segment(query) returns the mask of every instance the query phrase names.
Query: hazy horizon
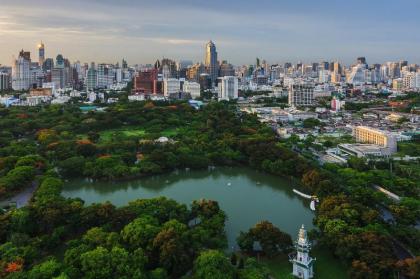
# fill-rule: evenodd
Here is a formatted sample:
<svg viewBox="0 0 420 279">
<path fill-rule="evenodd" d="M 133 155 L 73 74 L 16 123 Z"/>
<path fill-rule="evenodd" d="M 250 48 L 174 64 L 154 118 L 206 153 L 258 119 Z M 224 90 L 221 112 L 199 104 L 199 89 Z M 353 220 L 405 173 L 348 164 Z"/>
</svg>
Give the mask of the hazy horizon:
<svg viewBox="0 0 420 279">
<path fill-rule="evenodd" d="M 254 63 L 256 56 L 271 63 L 282 62 L 310 62 L 338 60 L 349 65 L 359 56 L 365 56 L 369 63 L 404 60 L 420 64 L 420 33 L 417 29 L 420 23 L 417 13 L 420 9 L 420 1 L 413 0 L 391 1 L 367 1 L 357 0 L 344 3 L 335 1 L 315 1 L 303 0 L 298 2 L 266 0 L 256 2 L 240 1 L 214 1 L 188 0 L 177 3 L 167 0 L 149 2 L 128 0 L 115 1 L 107 0 L 74 0 L 70 2 L 61 0 L 46 0 L 36 4 L 28 0 L 2 0 L 0 12 L 0 64 L 11 65 L 12 58 L 22 49 L 30 51 L 32 59 L 36 61 L 38 57 L 36 46 L 42 39 L 46 48 L 46 57 L 55 58 L 59 53 L 73 61 L 115 63 L 124 58 L 131 64 L 147 64 L 164 57 L 181 60 L 203 61 L 205 43 L 211 39 L 217 46 L 219 60 L 226 60 L 235 65 Z"/>
</svg>

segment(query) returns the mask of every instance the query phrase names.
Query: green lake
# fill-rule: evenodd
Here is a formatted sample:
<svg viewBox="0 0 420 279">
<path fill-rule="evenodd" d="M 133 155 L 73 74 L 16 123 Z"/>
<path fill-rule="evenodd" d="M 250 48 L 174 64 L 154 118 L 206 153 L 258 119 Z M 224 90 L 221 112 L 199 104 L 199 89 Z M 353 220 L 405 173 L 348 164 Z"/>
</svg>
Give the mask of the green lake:
<svg viewBox="0 0 420 279">
<path fill-rule="evenodd" d="M 230 248 L 236 245 L 236 239 L 240 231 L 245 231 L 260 221 L 268 220 L 287 233 L 291 234 L 292 238 L 296 238 L 299 228 L 303 224 L 309 229 L 313 228 L 312 221 L 314 215 L 309 206 L 310 202 L 295 195 L 292 190 L 295 186 L 291 181 L 247 168 L 230 168 L 225 167 L 212 170 L 194 171 L 178 171 L 167 174 L 121 182 L 91 182 L 87 180 L 73 180 L 65 184 L 62 195 L 66 197 L 80 197 L 88 204 L 109 201 L 118 206 L 124 205 L 133 200 L 164 196 L 185 204 L 190 205 L 193 200 L 206 199 L 216 200 L 229 217 L 226 225 L 226 230 Z"/>
</svg>

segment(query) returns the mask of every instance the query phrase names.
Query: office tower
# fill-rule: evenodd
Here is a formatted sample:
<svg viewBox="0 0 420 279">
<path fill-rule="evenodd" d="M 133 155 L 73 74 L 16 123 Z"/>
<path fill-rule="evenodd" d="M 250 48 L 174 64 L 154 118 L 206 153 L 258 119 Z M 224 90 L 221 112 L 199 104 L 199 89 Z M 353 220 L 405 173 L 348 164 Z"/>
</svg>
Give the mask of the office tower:
<svg viewBox="0 0 420 279">
<path fill-rule="evenodd" d="M 166 78 L 177 78 L 178 76 L 177 70 L 177 66 L 176 62 L 172 60 L 167 58 L 163 58 L 161 61 L 161 65 L 160 69 L 159 67 L 160 73 L 164 74 L 163 71 L 165 68 L 165 72 Z"/>
<path fill-rule="evenodd" d="M 5 72 L 0 72 L 0 91 L 6 90 L 10 89 L 10 74 Z"/>
<path fill-rule="evenodd" d="M 191 66 L 189 67 L 187 73 L 187 78 L 188 80 L 199 81 L 200 75 L 206 73 L 206 71 L 205 67 L 202 63 L 198 63 Z M 209 74 L 210 78 L 211 80 L 211 76 Z"/>
<path fill-rule="evenodd" d="M 31 61 L 30 56 L 30 52 L 26 52 L 22 50 L 19 54 L 18 58 L 17 59 L 13 61 L 12 76 L 12 88 L 15 90 L 26 90 L 30 88 L 31 86 L 31 76 L 30 67 Z"/>
<path fill-rule="evenodd" d="M 61 89 L 65 87 L 65 72 L 64 68 L 56 67 L 54 67 L 51 71 L 51 82 L 54 83 L 55 88 L 57 89 Z"/>
<path fill-rule="evenodd" d="M 54 85 L 56 89 L 63 89 L 67 85 L 66 78 L 65 61 L 64 57 L 60 54 L 58 56 L 57 54 L 55 66 L 51 69 L 51 82 L 55 84 Z"/>
<path fill-rule="evenodd" d="M 387 63 L 389 71 L 389 77 L 393 79 L 395 78 L 399 78 L 401 75 L 400 66 L 399 68 L 399 63 L 392 62 L 388 62 L 390 63 Z"/>
<path fill-rule="evenodd" d="M 65 63 L 64 58 L 61 54 L 58 54 L 56 58 L 56 62 L 55 67 L 59 68 L 63 68 L 65 67 Z"/>
<path fill-rule="evenodd" d="M 360 64 L 360 63 L 352 67 L 351 71 L 347 79 L 347 82 L 351 84 L 362 84 L 368 81 L 367 76 L 369 70 L 366 69 L 366 64 Z"/>
<path fill-rule="evenodd" d="M 207 90 L 212 88 L 212 86 L 211 77 L 206 73 L 201 73 L 198 80 L 200 85 L 200 86 L 203 90 Z"/>
<path fill-rule="evenodd" d="M 193 62 L 190 60 L 180 60 L 178 64 L 178 70 L 185 69 L 189 68 L 188 67 L 193 65 Z"/>
<path fill-rule="evenodd" d="M 97 71 L 96 71 L 94 63 L 92 63 L 90 68 L 89 68 L 87 72 L 86 85 L 86 89 L 87 91 L 91 91 L 95 89 L 97 86 Z"/>
<path fill-rule="evenodd" d="M 199 83 L 195 82 L 185 81 L 183 85 L 183 91 L 190 94 L 193 99 L 198 98 L 200 97 L 201 91 L 201 87 Z"/>
<path fill-rule="evenodd" d="M 403 61 L 405 60 L 399 62 L 399 68 L 401 69 L 406 66 L 408 66 L 408 61 Z"/>
<path fill-rule="evenodd" d="M 167 66 L 166 64 L 161 67 L 162 69 L 161 71 L 163 79 L 167 79 L 172 77 L 168 64 Z"/>
<path fill-rule="evenodd" d="M 329 70 L 327 69 L 329 69 L 329 65 L 330 63 L 325 61 L 321 61 L 319 65 L 319 69 Z"/>
<path fill-rule="evenodd" d="M 27 60 L 31 61 L 30 53 L 29 51 L 25 51 L 22 49 L 19 54 L 19 57 L 22 57 Z"/>
<path fill-rule="evenodd" d="M 330 72 L 331 71 L 322 69 L 319 71 L 318 78 L 320 83 L 326 83 L 330 81 Z"/>
<path fill-rule="evenodd" d="M 219 78 L 218 89 L 219 87 L 219 100 L 228 100 L 237 99 L 238 97 L 238 78 L 234 76 L 227 76 Z"/>
<path fill-rule="evenodd" d="M 227 63 L 227 61 L 223 61 L 221 65 L 220 66 L 220 77 L 229 76 L 235 76 L 235 70 L 232 64 Z"/>
<path fill-rule="evenodd" d="M 42 68 L 45 71 L 51 71 L 54 66 L 54 60 L 51 58 L 46 58 L 44 62 Z"/>
<path fill-rule="evenodd" d="M 358 57 L 357 60 L 357 64 L 366 64 L 366 58 L 364 57 Z"/>
<path fill-rule="evenodd" d="M 122 69 L 127 69 L 128 67 L 127 61 L 124 59 L 122 59 Z"/>
<path fill-rule="evenodd" d="M 114 83 L 114 72 L 112 66 L 107 64 L 98 64 L 97 69 L 97 81 L 98 79 L 97 87 L 100 88 L 107 88 Z"/>
<path fill-rule="evenodd" d="M 154 69 L 148 69 L 140 71 L 135 77 L 134 80 L 134 89 L 136 92 L 147 93 L 151 93 L 155 94 L 158 93 L 158 87 L 157 80 L 158 74 L 157 69 L 153 68 Z"/>
<path fill-rule="evenodd" d="M 256 66 L 257 68 L 260 67 L 260 60 L 257 56 L 256 61 Z"/>
<path fill-rule="evenodd" d="M 218 72 L 217 52 L 215 44 L 211 41 L 209 41 L 206 46 L 206 48 L 205 65 L 210 76 L 213 84 L 217 82 Z"/>
<path fill-rule="evenodd" d="M 341 75 L 342 73 L 342 69 L 340 63 L 336 61 L 337 62 L 333 62 L 333 71 L 336 73 Z"/>
<path fill-rule="evenodd" d="M 180 81 L 177 79 L 173 78 L 163 79 L 163 89 L 164 96 L 168 97 L 172 94 L 179 93 L 180 89 Z"/>
<path fill-rule="evenodd" d="M 311 84 L 296 84 L 294 85 L 290 85 L 289 88 L 288 97 L 288 101 L 289 105 L 294 107 L 299 106 L 305 106 L 312 105 L 314 101 L 314 86 Z"/>
<path fill-rule="evenodd" d="M 116 81 L 117 83 L 121 83 L 123 78 L 121 77 L 123 77 L 122 73 L 122 69 L 118 67 L 118 68 L 115 69 L 115 75 Z"/>
<path fill-rule="evenodd" d="M 39 60 L 39 67 L 41 67 L 42 69 L 45 59 L 45 47 L 42 41 L 41 42 L 38 46 Z"/>
</svg>

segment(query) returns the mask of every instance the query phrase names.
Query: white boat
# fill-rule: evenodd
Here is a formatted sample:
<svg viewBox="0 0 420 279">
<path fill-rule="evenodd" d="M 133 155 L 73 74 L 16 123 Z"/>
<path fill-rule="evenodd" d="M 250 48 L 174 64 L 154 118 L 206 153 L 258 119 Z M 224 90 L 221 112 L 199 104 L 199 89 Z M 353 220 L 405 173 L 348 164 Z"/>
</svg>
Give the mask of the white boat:
<svg viewBox="0 0 420 279">
<path fill-rule="evenodd" d="M 311 210 L 314 211 L 315 211 L 315 207 L 316 203 L 315 200 L 311 200 L 310 207 Z"/>
</svg>

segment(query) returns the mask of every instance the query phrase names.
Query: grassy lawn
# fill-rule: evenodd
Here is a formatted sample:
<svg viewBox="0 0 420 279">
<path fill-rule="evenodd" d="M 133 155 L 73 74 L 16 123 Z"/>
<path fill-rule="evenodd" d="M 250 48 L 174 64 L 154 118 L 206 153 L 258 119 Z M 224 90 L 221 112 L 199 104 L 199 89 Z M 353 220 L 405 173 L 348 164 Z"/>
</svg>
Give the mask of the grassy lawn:
<svg viewBox="0 0 420 279">
<path fill-rule="evenodd" d="M 99 132 L 100 136 L 100 142 L 104 143 L 108 143 L 116 140 L 121 139 L 133 137 L 138 137 L 143 138 L 149 133 L 145 129 L 134 126 L 131 127 L 127 127 L 116 129 L 112 129 L 101 131 Z M 162 136 L 169 137 L 169 138 L 174 137 L 180 133 L 183 130 L 179 128 L 169 128 L 155 134 Z M 87 139 L 87 134 L 77 134 L 78 139 Z"/>
<path fill-rule="evenodd" d="M 313 278 L 320 279 L 348 279 L 347 270 L 344 265 L 331 254 L 328 250 L 324 249 L 314 248 L 311 254 L 316 260 L 314 266 L 315 277 Z M 288 262 L 288 258 L 286 255 L 282 255 L 273 259 L 266 259 L 262 260 L 271 271 L 275 279 L 295 278 L 291 276 L 292 268 L 292 264 Z"/>
<path fill-rule="evenodd" d="M 113 129 L 100 132 L 100 140 L 104 142 L 108 142 L 112 141 L 113 138 L 118 137 L 143 137 L 146 133 L 144 129 L 141 129 L 134 127 L 130 128 L 120 129 Z"/>
</svg>

